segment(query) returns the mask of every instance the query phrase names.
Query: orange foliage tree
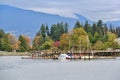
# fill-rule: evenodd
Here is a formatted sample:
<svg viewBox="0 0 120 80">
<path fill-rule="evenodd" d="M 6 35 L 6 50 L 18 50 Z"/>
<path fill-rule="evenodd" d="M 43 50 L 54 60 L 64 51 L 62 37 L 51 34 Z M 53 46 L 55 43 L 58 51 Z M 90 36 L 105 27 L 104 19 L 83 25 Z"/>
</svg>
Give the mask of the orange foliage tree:
<svg viewBox="0 0 120 80">
<path fill-rule="evenodd" d="M 11 45 L 13 50 L 18 50 L 18 44 L 19 44 L 16 37 L 12 34 L 8 33 L 10 34 L 7 34 L 8 40 L 9 38 L 10 45 Z"/>
<path fill-rule="evenodd" d="M 69 41 L 70 43 L 70 35 L 65 33 L 60 37 L 60 48 L 63 50 L 68 50 L 70 46 Z"/>
<path fill-rule="evenodd" d="M 22 36 L 25 38 L 28 48 L 30 48 L 30 38 L 27 36 Z"/>
</svg>

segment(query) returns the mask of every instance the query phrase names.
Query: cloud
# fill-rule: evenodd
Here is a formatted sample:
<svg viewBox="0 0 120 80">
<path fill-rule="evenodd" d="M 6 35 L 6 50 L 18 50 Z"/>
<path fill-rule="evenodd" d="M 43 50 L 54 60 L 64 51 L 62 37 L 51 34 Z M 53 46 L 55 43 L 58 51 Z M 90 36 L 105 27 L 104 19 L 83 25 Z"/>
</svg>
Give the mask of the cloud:
<svg viewBox="0 0 120 80">
<path fill-rule="evenodd" d="M 36 1 L 30 0 L 0 0 L 1 5 L 2 4 L 5 4 L 21 8 L 35 10 L 33 11 L 38 11 L 48 13 L 57 14 L 61 16 L 67 17 L 78 18 L 73 14 L 76 13 L 86 16 L 84 17 L 87 17 L 91 19 L 91 20 L 96 21 L 99 19 L 101 19 L 105 21 L 113 20 L 117 19 L 117 20 L 119 19 L 120 21 L 120 8 L 119 4 L 120 6 L 120 1 L 118 0 L 34 0 Z"/>
<path fill-rule="evenodd" d="M 77 16 L 72 12 L 68 9 L 64 9 L 52 8 L 27 8 L 30 10 L 34 10 L 35 11 L 48 13 L 53 14 L 59 15 L 65 17 L 73 18 L 77 18 Z M 66 16 L 66 14 L 67 14 L 67 15 Z"/>
</svg>

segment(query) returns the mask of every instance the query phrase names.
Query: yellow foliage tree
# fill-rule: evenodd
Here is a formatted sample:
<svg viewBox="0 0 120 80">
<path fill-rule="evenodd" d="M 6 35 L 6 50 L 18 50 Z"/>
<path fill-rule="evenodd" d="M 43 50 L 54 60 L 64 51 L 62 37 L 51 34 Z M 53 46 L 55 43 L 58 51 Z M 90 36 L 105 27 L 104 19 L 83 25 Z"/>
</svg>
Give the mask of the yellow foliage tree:
<svg viewBox="0 0 120 80">
<path fill-rule="evenodd" d="M 63 34 L 60 39 L 60 48 L 63 50 L 71 50 L 69 49 L 79 50 L 80 48 L 85 49 L 87 48 L 87 42 L 88 40 L 87 39 L 88 35 L 87 34 L 83 28 L 75 28 L 74 30 L 73 28 L 71 35 L 70 33 L 66 34 Z"/>
<path fill-rule="evenodd" d="M 109 48 L 113 48 L 114 49 L 119 48 L 119 45 L 117 41 L 114 41 L 117 39 L 117 35 L 111 32 L 107 32 L 108 37 L 108 41 L 105 43 L 108 49 Z"/>
<path fill-rule="evenodd" d="M 107 32 L 108 38 L 109 43 L 110 42 L 114 42 L 117 37 L 117 35 L 113 33 L 109 32 Z"/>
<path fill-rule="evenodd" d="M 98 50 L 103 50 L 105 47 L 104 43 L 102 41 L 98 41 L 94 44 L 93 49 Z"/>
<path fill-rule="evenodd" d="M 75 28 L 77 29 L 73 29 L 71 37 L 72 45 L 72 47 L 78 50 L 78 49 L 83 48 L 81 49 L 86 49 L 87 45 L 87 40 L 88 42 L 87 38 L 88 40 L 87 36 L 88 38 L 87 32 L 84 32 L 86 31 L 82 28 Z"/>
</svg>

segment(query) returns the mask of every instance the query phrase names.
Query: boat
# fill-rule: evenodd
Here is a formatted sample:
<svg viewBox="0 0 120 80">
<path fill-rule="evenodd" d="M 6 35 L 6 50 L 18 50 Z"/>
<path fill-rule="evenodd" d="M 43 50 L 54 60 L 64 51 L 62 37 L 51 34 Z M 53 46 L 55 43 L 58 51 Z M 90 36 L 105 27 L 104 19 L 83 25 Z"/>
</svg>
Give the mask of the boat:
<svg viewBox="0 0 120 80">
<path fill-rule="evenodd" d="M 84 55 L 86 56 L 81 56 L 81 59 L 94 59 L 94 56 L 90 55 L 92 56 Z"/>
<path fill-rule="evenodd" d="M 59 54 L 61 55 L 57 58 L 60 60 L 64 60 L 71 59 L 71 57 L 66 54 Z"/>
</svg>

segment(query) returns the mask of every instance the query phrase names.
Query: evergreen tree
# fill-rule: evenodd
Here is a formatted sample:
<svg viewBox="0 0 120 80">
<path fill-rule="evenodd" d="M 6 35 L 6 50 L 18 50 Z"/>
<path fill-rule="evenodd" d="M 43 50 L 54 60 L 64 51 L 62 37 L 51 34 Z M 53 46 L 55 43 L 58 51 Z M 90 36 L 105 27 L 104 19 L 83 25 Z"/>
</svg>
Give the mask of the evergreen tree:
<svg viewBox="0 0 120 80">
<path fill-rule="evenodd" d="M 89 32 L 93 32 L 93 31 L 89 23 L 87 22 L 89 21 L 86 21 L 84 26 L 84 30 L 88 33 Z"/>
<path fill-rule="evenodd" d="M 0 42 L 1 42 L 0 46 L 0 50 L 5 51 L 12 51 L 12 46 L 10 44 L 9 40 L 6 36 L 2 38 Z"/>
<path fill-rule="evenodd" d="M 65 23 L 64 25 L 61 21 L 61 23 L 58 23 L 51 26 L 51 30 L 50 35 L 52 39 L 52 40 L 57 41 L 61 40 L 60 39 L 60 37 L 63 33 L 67 32 L 67 25 L 65 29 Z"/>
<path fill-rule="evenodd" d="M 0 30 L 0 38 L 1 38 L 5 37 L 5 33 L 1 28 Z"/>
<path fill-rule="evenodd" d="M 0 50 L 2 50 L 2 38 L 5 37 L 5 33 L 1 28 L 0 31 Z"/>
<path fill-rule="evenodd" d="M 77 21 L 74 27 L 74 28 L 78 28 L 82 27 L 82 26 L 79 21 Z"/>
<path fill-rule="evenodd" d="M 65 23 L 64 26 L 64 33 L 67 33 L 68 31 L 68 27 L 69 27 L 68 23 Z"/>
<path fill-rule="evenodd" d="M 47 24 L 46 25 L 46 33 L 49 37 L 50 36 L 50 32 Z"/>
<path fill-rule="evenodd" d="M 45 43 L 46 31 L 46 26 L 43 24 L 42 24 L 40 29 L 40 33 L 42 36 L 44 40 Z"/>
<path fill-rule="evenodd" d="M 96 31 L 94 35 L 94 38 L 95 42 L 102 40 L 101 39 L 101 38 L 100 34 Z"/>
<path fill-rule="evenodd" d="M 28 51 L 29 49 L 25 38 L 23 37 L 25 36 L 20 35 L 18 40 L 20 41 L 19 48 L 20 53 L 21 52 Z"/>
<path fill-rule="evenodd" d="M 116 32 L 114 26 L 113 28 L 112 24 L 110 24 L 110 28 L 109 31 L 113 33 L 115 33 Z"/>
<path fill-rule="evenodd" d="M 107 34 L 108 29 L 106 24 L 104 24 L 103 31 L 104 31 L 104 35 Z"/>
<path fill-rule="evenodd" d="M 105 34 L 104 33 L 103 28 L 103 24 L 102 20 L 98 20 L 97 25 L 97 32 L 101 35 Z"/>
<path fill-rule="evenodd" d="M 96 23 L 93 23 L 92 27 L 93 31 L 92 35 L 93 34 L 94 36 L 95 32 L 96 30 L 97 32 L 97 27 Z"/>
<path fill-rule="evenodd" d="M 97 25 L 98 27 L 102 27 L 103 25 L 103 24 L 102 20 L 98 20 Z"/>
<path fill-rule="evenodd" d="M 51 26 L 51 30 L 50 35 L 52 39 L 52 40 L 57 41 L 57 39 L 58 35 L 57 37 L 58 32 L 57 25 L 55 24 Z"/>
<path fill-rule="evenodd" d="M 116 33 L 118 36 L 119 38 L 120 36 L 120 27 L 116 27 Z"/>
</svg>

